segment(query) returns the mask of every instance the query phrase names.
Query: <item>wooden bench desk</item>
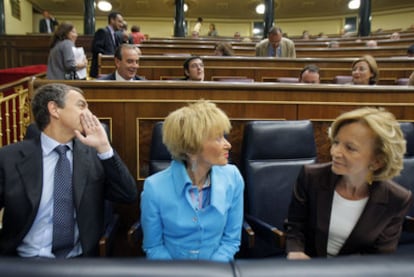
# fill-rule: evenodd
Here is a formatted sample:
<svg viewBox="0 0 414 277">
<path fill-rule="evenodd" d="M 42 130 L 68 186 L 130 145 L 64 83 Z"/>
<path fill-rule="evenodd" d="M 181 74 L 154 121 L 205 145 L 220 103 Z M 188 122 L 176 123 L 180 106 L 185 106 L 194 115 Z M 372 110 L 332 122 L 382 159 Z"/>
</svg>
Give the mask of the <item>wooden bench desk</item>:
<svg viewBox="0 0 414 277">
<path fill-rule="evenodd" d="M 294 59 L 282 58 L 242 57 L 229 57 L 201 56 L 205 65 L 205 80 L 212 80 L 212 76 L 240 76 L 252 78 L 257 82 L 261 82 L 274 79 L 277 77 L 297 77 L 300 71 L 305 65 L 313 63 L 320 67 L 321 71 L 321 81 L 327 83 L 332 83 L 335 76 L 340 75 L 351 75 L 351 65 L 355 58 L 298 58 Z M 183 76 L 183 63 L 186 57 L 180 56 L 159 56 L 143 55 L 140 59 L 140 67 L 137 74 L 144 76 L 149 80 L 171 79 L 171 77 Z M 404 58 L 378 58 L 377 62 L 380 69 L 380 84 L 391 85 L 399 78 L 407 78 L 413 70 L 414 58 L 402 57 Z M 99 74 L 107 74 L 115 70 L 113 56 L 103 55 L 100 59 Z"/>
</svg>

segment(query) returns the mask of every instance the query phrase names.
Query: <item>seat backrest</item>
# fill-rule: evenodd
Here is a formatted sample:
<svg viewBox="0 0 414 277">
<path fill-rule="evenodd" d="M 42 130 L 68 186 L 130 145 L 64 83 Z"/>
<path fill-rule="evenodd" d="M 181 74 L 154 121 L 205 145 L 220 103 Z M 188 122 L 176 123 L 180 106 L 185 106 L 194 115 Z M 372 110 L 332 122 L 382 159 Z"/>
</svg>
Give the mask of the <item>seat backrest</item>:
<svg viewBox="0 0 414 277">
<path fill-rule="evenodd" d="M 336 75 L 333 81 L 334 84 L 345 84 L 352 83 L 352 76 L 341 75 L 337 75 L 337 77 Z"/>
<path fill-rule="evenodd" d="M 410 190 L 414 193 L 414 124 L 410 122 L 401 122 L 400 125 L 402 131 L 405 139 L 407 143 L 406 146 L 406 152 L 404 156 L 404 167 L 399 176 L 394 177 L 394 181 Z M 400 240 L 400 244 L 414 244 L 414 234 L 410 233 L 403 232 Z M 414 217 L 414 206 L 413 205 L 407 214 Z"/>
<path fill-rule="evenodd" d="M 246 205 L 246 213 L 256 217 L 283 230 L 283 223 L 286 217 L 293 187 L 300 170 L 304 164 L 308 164 L 316 162 L 317 154 L 312 122 L 306 120 L 298 121 L 254 121 L 250 122 L 245 125 L 242 149 L 242 173 L 245 179 Z"/>
<path fill-rule="evenodd" d="M 404 167 L 399 176 L 395 176 L 394 180 L 401 185 L 414 192 L 414 124 L 410 122 L 400 122 L 400 126 L 405 138 L 406 142 L 406 152 L 404 156 Z M 414 216 L 414 206 L 410 211 L 409 215 Z"/>
<path fill-rule="evenodd" d="M 149 170 L 149 175 L 151 175 L 162 170 L 166 168 L 170 165 L 172 158 L 170 153 L 166 147 L 163 143 L 162 138 L 162 129 L 163 123 L 161 120 L 160 122 L 156 122 L 153 128 L 152 132 L 152 136 L 150 149 Z"/>
<path fill-rule="evenodd" d="M 405 86 L 408 85 L 409 81 L 409 78 L 399 78 L 395 80 L 395 84 L 397 85 L 401 85 Z"/>
<path fill-rule="evenodd" d="M 299 83 L 299 78 L 295 77 L 279 77 L 275 80 L 278 82 L 283 83 Z"/>
<path fill-rule="evenodd" d="M 254 79 L 242 76 L 212 76 L 212 81 L 225 82 L 239 82 L 250 83 L 254 82 Z"/>
</svg>

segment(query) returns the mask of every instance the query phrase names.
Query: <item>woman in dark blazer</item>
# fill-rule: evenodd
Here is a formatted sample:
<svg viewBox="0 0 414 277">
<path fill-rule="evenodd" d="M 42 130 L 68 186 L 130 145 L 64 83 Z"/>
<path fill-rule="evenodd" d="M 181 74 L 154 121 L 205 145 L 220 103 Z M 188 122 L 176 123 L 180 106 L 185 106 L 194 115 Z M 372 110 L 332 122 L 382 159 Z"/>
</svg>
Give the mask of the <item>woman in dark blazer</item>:
<svg viewBox="0 0 414 277">
<path fill-rule="evenodd" d="M 307 259 L 311 257 L 322 257 L 353 254 L 363 254 L 390 253 L 395 251 L 401 234 L 403 220 L 412 202 L 412 192 L 390 180 L 402 170 L 405 150 L 405 141 L 398 123 L 392 114 L 382 109 L 368 108 L 361 108 L 343 114 L 336 119 L 330 129 L 329 136 L 332 143 L 331 149 L 332 163 L 305 166 L 295 184 L 287 220 L 285 225 L 287 236 L 286 250 L 288 259 Z"/>
</svg>

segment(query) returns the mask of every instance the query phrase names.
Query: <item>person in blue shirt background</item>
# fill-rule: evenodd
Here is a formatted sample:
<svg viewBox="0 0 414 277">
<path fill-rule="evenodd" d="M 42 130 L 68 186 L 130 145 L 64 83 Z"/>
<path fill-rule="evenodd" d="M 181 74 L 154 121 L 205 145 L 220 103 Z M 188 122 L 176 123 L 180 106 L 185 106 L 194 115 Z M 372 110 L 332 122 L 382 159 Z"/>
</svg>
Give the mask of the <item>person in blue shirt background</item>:
<svg viewBox="0 0 414 277">
<path fill-rule="evenodd" d="M 166 169 L 147 178 L 144 183 L 144 187 L 141 197 L 141 221 L 143 229 L 143 248 L 146 253 L 147 258 L 160 260 L 181 259 L 191 260 L 232 261 L 240 245 L 242 223 L 243 219 L 243 199 L 244 181 L 236 166 L 228 164 L 229 152 L 231 145 L 224 136 L 232 127 L 226 114 L 213 103 L 205 100 L 200 100 L 169 114 L 163 123 L 163 141 L 173 157 L 171 165 Z"/>
</svg>

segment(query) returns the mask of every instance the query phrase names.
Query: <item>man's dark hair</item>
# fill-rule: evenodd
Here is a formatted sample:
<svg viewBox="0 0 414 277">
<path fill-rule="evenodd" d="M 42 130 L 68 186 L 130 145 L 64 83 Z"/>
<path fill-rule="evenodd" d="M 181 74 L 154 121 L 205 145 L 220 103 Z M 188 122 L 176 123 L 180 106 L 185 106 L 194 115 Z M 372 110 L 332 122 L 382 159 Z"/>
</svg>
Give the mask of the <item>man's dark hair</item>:
<svg viewBox="0 0 414 277">
<path fill-rule="evenodd" d="M 84 93 L 81 89 L 63 84 L 53 83 L 51 84 L 47 84 L 42 86 L 37 89 L 32 100 L 31 107 L 32 105 L 32 112 L 34 116 L 35 122 L 39 129 L 43 131 L 50 122 L 50 114 L 48 108 L 48 104 L 51 100 L 56 103 L 58 107 L 63 108 L 65 107 L 66 96 L 69 91 L 73 90 L 77 91 L 82 94 Z"/>
<path fill-rule="evenodd" d="M 133 25 L 131 28 L 131 32 L 140 32 L 140 26 L 136 25 Z"/>
<path fill-rule="evenodd" d="M 133 49 L 137 51 L 138 52 L 137 46 L 133 44 L 122 43 L 124 44 L 120 44 L 116 49 L 114 55 L 114 57 L 118 59 L 118 60 L 122 60 L 122 49 L 126 48 L 131 49 Z"/>
<path fill-rule="evenodd" d="M 301 78 L 303 73 L 306 71 L 308 71 L 314 73 L 319 73 L 320 70 L 319 67 L 313 64 L 308 64 L 310 65 L 306 65 L 301 71 L 299 77 Z"/>
<path fill-rule="evenodd" d="M 183 65 L 184 70 L 184 74 L 187 76 L 185 72 L 186 71 L 190 70 L 189 69 L 189 63 L 193 60 L 198 59 L 202 60 L 200 56 L 192 56 L 188 57 L 184 62 Z"/>
<path fill-rule="evenodd" d="M 120 14 L 122 13 L 118 12 L 114 11 L 116 12 L 112 12 L 108 14 L 108 24 L 110 23 L 111 19 L 116 19 L 118 15 L 122 15 Z"/>
<path fill-rule="evenodd" d="M 276 26 L 272 26 L 269 30 L 268 32 L 269 34 L 271 33 L 275 33 L 279 32 L 279 33 L 283 34 L 282 29 L 280 27 Z"/>
</svg>

